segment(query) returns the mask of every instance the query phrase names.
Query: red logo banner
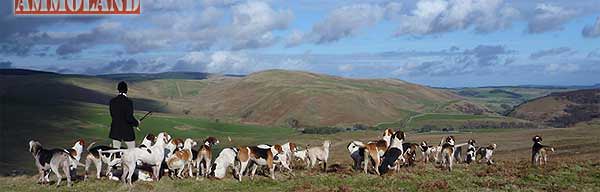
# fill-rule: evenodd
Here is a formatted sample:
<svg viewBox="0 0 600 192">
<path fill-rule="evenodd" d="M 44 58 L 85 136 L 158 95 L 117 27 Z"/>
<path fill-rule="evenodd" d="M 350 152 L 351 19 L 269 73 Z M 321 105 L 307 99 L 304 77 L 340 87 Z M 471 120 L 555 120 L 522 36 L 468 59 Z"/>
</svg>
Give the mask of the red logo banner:
<svg viewBox="0 0 600 192">
<path fill-rule="evenodd" d="M 141 0 L 14 0 L 14 14 L 17 15 L 139 15 L 141 12 Z"/>
</svg>

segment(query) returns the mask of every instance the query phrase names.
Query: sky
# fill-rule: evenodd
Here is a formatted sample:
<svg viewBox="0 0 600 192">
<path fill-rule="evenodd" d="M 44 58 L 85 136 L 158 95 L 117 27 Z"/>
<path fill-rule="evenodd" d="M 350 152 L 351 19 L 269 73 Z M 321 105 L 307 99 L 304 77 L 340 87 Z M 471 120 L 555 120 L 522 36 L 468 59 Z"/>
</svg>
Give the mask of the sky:
<svg viewBox="0 0 600 192">
<path fill-rule="evenodd" d="M 152 73 L 171 71 L 190 71 L 226 74 L 246 74 L 271 69 L 300 70 L 353 78 L 393 78 L 436 87 L 457 87 L 519 85 L 588 85 L 600 83 L 600 0 L 526 0 L 406 0 L 402 1 L 306 0 L 283 1 L 263 0 L 142 0 L 142 14 L 125 16 L 14 16 L 12 8 L 13 0 L 0 1 L 0 68 L 23 68 L 73 74 Z"/>
</svg>

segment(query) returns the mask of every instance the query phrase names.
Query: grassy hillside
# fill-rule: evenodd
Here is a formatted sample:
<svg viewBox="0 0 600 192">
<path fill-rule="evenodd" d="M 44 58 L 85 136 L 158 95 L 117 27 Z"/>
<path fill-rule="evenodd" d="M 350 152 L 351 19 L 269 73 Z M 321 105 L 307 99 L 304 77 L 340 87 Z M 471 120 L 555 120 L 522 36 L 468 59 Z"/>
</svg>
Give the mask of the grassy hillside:
<svg viewBox="0 0 600 192">
<path fill-rule="evenodd" d="M 244 123 L 283 125 L 290 119 L 298 120 L 301 126 L 336 126 L 351 125 L 357 123 L 372 125 L 382 122 L 391 121 L 398 121 L 408 117 L 412 113 L 420 113 L 434 111 L 440 107 L 461 98 L 447 91 L 436 90 L 426 87 L 397 80 L 387 79 L 352 79 L 295 71 L 270 70 L 262 72 L 251 74 L 243 78 L 217 82 L 212 81 L 202 90 L 197 98 L 196 107 L 191 109 L 192 113 L 203 116 L 220 117 Z M 464 113 L 455 109 L 452 113 Z M 474 104 L 475 109 L 481 107 Z"/>
<path fill-rule="evenodd" d="M 579 87 L 563 87 L 541 86 L 508 86 L 504 87 L 485 87 L 443 89 L 445 90 L 449 90 L 461 96 L 466 98 L 470 101 L 480 104 L 490 109 L 495 112 L 503 114 L 510 111 L 513 107 L 529 100 L 547 95 L 554 92 L 564 92 L 579 89 Z"/>
<path fill-rule="evenodd" d="M 585 89 L 575 91 L 556 93 L 551 94 L 547 96 L 535 99 L 522 104 L 515 108 L 509 115 L 513 117 L 521 118 L 546 124 L 557 127 L 565 127 L 574 125 L 574 124 L 600 118 L 600 89 Z"/>
<path fill-rule="evenodd" d="M 135 99 L 136 108 L 211 119 L 218 119 L 227 122 L 276 126 L 287 126 L 290 120 L 297 120 L 300 126 L 348 126 L 356 123 L 374 125 L 381 122 L 400 121 L 416 113 L 490 114 L 490 110 L 468 101 L 448 91 L 432 89 L 428 87 L 391 79 L 353 79 L 296 71 L 271 70 L 256 73 L 243 77 L 217 76 L 204 75 L 209 79 L 184 78 L 199 74 L 194 73 L 188 74 L 175 73 L 171 74 L 128 74 L 108 75 L 96 77 L 92 76 L 50 74 L 3 75 L 1 80 L 7 83 L 4 91 L 0 92 L 5 97 L 16 98 L 46 96 L 43 100 L 62 100 L 101 104 L 105 104 L 115 93 L 115 85 L 121 79 L 131 79 L 129 95 Z"/>
</svg>

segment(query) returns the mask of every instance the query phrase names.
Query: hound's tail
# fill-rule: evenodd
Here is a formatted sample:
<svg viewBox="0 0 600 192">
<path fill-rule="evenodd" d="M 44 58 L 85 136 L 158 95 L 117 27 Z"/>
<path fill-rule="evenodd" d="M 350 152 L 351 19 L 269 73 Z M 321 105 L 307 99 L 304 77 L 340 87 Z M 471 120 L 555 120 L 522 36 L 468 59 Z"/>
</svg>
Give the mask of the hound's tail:
<svg viewBox="0 0 600 192">
<path fill-rule="evenodd" d="M 363 148 L 361 147 L 365 147 L 365 144 L 363 142 L 359 141 L 352 141 L 353 144 L 357 146 Z"/>
<path fill-rule="evenodd" d="M 113 150 L 108 150 L 104 151 L 100 150 L 97 152 L 101 153 L 105 153 L 110 154 L 117 153 L 122 152 L 120 153 L 127 151 L 126 149 L 111 149 Z"/>
<path fill-rule="evenodd" d="M 96 142 L 94 141 L 95 142 L 91 142 L 87 148 L 87 152 L 88 150 L 89 152 L 92 147 Z"/>
<path fill-rule="evenodd" d="M 547 150 L 548 150 L 552 152 L 555 152 L 555 149 L 553 147 L 549 146 L 542 146 Z"/>
<path fill-rule="evenodd" d="M 459 144 L 456 144 L 455 146 L 456 148 L 468 145 L 468 143 L 463 143 Z"/>
</svg>

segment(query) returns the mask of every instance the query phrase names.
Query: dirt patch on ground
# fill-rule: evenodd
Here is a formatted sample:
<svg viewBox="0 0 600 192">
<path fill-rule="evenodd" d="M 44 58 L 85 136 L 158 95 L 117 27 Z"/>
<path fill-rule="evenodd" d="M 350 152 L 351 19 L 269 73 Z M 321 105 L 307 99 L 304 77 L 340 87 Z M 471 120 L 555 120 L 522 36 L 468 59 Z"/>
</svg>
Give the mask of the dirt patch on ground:
<svg viewBox="0 0 600 192">
<path fill-rule="evenodd" d="M 174 129 L 178 130 L 185 131 L 189 130 L 193 128 L 194 127 L 186 124 L 183 125 L 179 125 L 174 127 Z"/>
</svg>

